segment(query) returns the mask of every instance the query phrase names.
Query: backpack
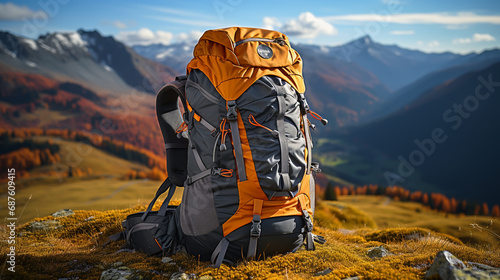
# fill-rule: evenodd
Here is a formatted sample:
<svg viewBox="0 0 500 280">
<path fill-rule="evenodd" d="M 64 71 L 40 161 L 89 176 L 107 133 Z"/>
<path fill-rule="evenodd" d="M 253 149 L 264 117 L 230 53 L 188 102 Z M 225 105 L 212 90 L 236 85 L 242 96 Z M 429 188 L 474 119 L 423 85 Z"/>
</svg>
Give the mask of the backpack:
<svg viewBox="0 0 500 280">
<path fill-rule="evenodd" d="M 295 251 L 305 242 L 307 250 L 314 250 L 314 242 L 325 243 L 324 238 L 312 234 L 315 197 L 315 185 L 314 176 L 319 170 L 318 164 L 312 162 L 312 142 L 308 112 L 325 124 L 326 120 L 310 110 L 304 95 L 305 87 L 302 75 L 302 61 L 298 53 L 291 48 L 288 38 L 280 32 L 261 29 L 232 27 L 206 31 L 200 39 L 193 52 L 194 57 L 187 66 L 187 75 L 178 77 L 159 91 L 156 106 L 158 119 L 166 147 L 169 193 L 177 186 L 184 186 L 182 201 L 170 220 L 166 222 L 172 230 L 160 232 L 154 229 L 155 241 L 165 254 L 177 251 L 176 244 L 182 244 L 187 252 L 204 261 L 212 261 L 217 268 L 223 261 L 233 263 L 245 258 L 250 259 Z M 166 198 L 162 207 L 169 204 Z M 150 208 L 143 215 L 150 215 Z"/>
</svg>

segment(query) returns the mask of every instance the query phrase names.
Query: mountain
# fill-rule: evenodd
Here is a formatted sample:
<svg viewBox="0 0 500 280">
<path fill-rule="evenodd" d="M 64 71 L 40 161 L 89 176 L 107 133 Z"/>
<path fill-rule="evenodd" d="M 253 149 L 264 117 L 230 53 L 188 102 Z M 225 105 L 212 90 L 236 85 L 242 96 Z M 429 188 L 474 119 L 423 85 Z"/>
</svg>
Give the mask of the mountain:
<svg viewBox="0 0 500 280">
<path fill-rule="evenodd" d="M 365 36 L 339 46 L 330 47 L 326 46 L 310 46 L 310 50 L 319 55 L 326 56 L 332 56 L 340 60 L 350 63 L 356 64 L 373 73 L 378 79 L 392 91 L 396 91 L 409 84 L 430 73 L 463 64 L 476 63 L 480 61 L 485 61 L 500 60 L 500 50 L 487 51 L 479 54 L 475 53 L 464 55 L 447 52 L 443 53 L 427 53 L 419 51 L 402 48 L 396 45 L 386 45 L 375 42 L 370 36 Z"/>
<path fill-rule="evenodd" d="M 7 32 L 0 32 L 0 113 L 0 123 L 3 128 L 22 128 L 67 129 L 87 132 L 105 136 L 144 148 L 159 154 L 163 153 L 161 136 L 158 132 L 155 110 L 155 92 L 166 83 L 172 81 L 177 74 L 175 70 L 159 63 L 147 59 L 137 54 L 130 48 L 110 37 L 103 36 L 96 31 L 87 31 L 79 30 L 75 32 L 46 34 L 34 40 L 17 36 Z"/>
<path fill-rule="evenodd" d="M 299 52 L 304 62 L 303 71 L 306 87 L 306 95 L 312 109 L 321 114 L 325 118 L 330 120 L 329 124 L 325 129 L 331 129 L 344 126 L 350 124 L 356 123 L 363 114 L 369 110 L 382 99 L 386 98 L 391 92 L 379 81 L 375 75 L 360 66 L 342 61 L 330 56 L 321 56 L 316 53 L 309 50 L 309 46 L 299 45 L 292 45 Z"/>
<path fill-rule="evenodd" d="M 184 74 L 186 71 L 186 66 L 190 61 L 193 57 L 193 50 L 196 42 L 186 42 L 184 43 L 178 43 L 169 45 L 157 44 L 148 45 L 146 46 L 142 45 L 138 45 L 131 47 L 135 52 L 142 56 L 157 62 L 164 64 L 173 69 L 179 73 Z"/>
<path fill-rule="evenodd" d="M 361 121 L 368 121 L 383 117 L 402 109 L 423 94 L 435 87 L 444 83 L 452 80 L 466 73 L 483 69 L 492 64 L 500 60 L 500 50 L 491 50 L 478 55 L 478 59 L 472 59 L 470 58 L 453 62 L 457 65 L 428 74 L 416 81 L 408 85 L 407 85 L 395 92 L 388 98 L 377 105 L 373 111 L 366 113 Z"/>
<path fill-rule="evenodd" d="M 500 90 L 500 63 L 496 63 L 484 69 L 467 73 L 459 77 L 428 90 L 412 102 L 404 109 L 377 121 L 345 131 L 346 138 L 360 147 L 379 152 L 391 159 L 391 163 L 384 174 L 379 174 L 385 184 L 396 184 L 419 190 L 419 185 L 413 185 L 412 180 L 418 174 L 422 181 L 433 186 L 445 194 L 459 198 L 475 199 L 498 204 L 500 195 L 500 181 L 497 175 L 500 171 L 498 163 L 500 156 L 500 127 L 496 124 L 500 117 L 500 98 L 498 94 Z"/>
<path fill-rule="evenodd" d="M 90 31 L 78 30 L 77 32 L 63 33 L 52 33 L 41 36 L 36 40 L 20 37 L 7 32 L 0 32 L 0 61 L 3 71 L 38 74 L 61 81 L 69 81 L 83 84 L 96 90 L 104 90 L 112 93 L 131 92 L 134 88 L 141 91 L 155 93 L 164 83 L 172 80 L 178 72 L 164 65 L 147 59 L 135 53 L 132 49 L 117 41 L 113 37 L 103 36 L 98 31 Z"/>
</svg>

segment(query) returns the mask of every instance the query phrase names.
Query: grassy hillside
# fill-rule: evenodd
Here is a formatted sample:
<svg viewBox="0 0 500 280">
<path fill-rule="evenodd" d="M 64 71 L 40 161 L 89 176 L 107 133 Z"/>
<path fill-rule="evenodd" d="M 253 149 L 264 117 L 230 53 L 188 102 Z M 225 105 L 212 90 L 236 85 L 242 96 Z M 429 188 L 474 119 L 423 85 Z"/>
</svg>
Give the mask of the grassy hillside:
<svg viewBox="0 0 500 280">
<path fill-rule="evenodd" d="M 140 180 L 123 180 L 115 178 L 98 178 L 80 179 L 76 178 L 74 179 L 67 179 L 62 183 L 57 180 L 47 179 L 43 182 L 38 182 L 19 189 L 16 194 L 16 199 L 18 207 L 18 214 L 24 212 L 19 222 L 26 222 L 34 218 L 43 217 L 55 212 L 60 209 L 85 210 L 102 210 L 121 209 L 131 207 L 138 204 L 146 204 L 152 199 L 161 182 L 144 179 Z M 0 217 L 7 217 L 7 209 L 3 203 L 0 213 Z M 174 199 L 180 199 L 182 195 L 182 188 L 179 188 L 175 194 Z"/>
<path fill-rule="evenodd" d="M 366 213 L 377 225 L 379 229 L 393 228 L 420 227 L 451 235 L 458 238 L 467 245 L 475 246 L 479 248 L 486 248 L 490 247 L 500 249 L 500 219 L 484 216 L 467 216 L 441 213 L 431 210 L 419 203 L 405 201 L 407 202 L 396 201 L 384 196 L 365 196 L 358 195 L 354 196 L 341 196 L 338 201 L 328 203 L 342 207 L 354 207 Z"/>
<path fill-rule="evenodd" d="M 209 263 L 196 261 L 196 258 L 181 253 L 171 256 L 172 260 L 164 263 L 160 258 L 148 257 L 140 253 L 116 253 L 123 243 L 117 242 L 105 247 L 100 246 L 105 242 L 108 236 L 121 230 L 120 223 L 129 214 L 146 209 L 143 205 L 123 210 L 99 211 L 75 211 L 74 215 L 61 218 L 47 217 L 35 220 L 39 222 L 51 220 L 60 227 L 58 229 L 37 231 L 27 224 L 18 229 L 19 235 L 16 241 L 16 274 L 3 270 L 3 275 L 13 279 L 50 279 L 65 278 L 96 279 L 106 270 L 113 269 L 124 271 L 132 275 L 132 279 L 167 279 L 175 273 L 186 273 L 186 278 L 193 279 L 309 279 L 315 275 L 319 279 L 342 279 L 358 275 L 363 279 L 422 279 L 438 250 L 447 250 L 462 260 L 482 263 L 496 267 L 500 266 L 500 249 L 480 250 L 465 245 L 459 240 L 451 236 L 416 227 L 379 229 L 369 228 L 375 224 L 363 224 L 370 220 L 362 211 L 352 209 L 344 217 L 335 215 L 337 207 L 320 202 L 317 215 L 323 216 L 334 215 L 334 219 L 342 220 L 354 213 L 357 217 L 344 224 L 342 229 L 337 230 L 326 224 L 322 227 L 316 226 L 315 232 L 324 236 L 328 241 L 325 245 L 317 245 L 317 250 L 312 252 L 301 250 L 295 253 L 267 258 L 259 261 L 242 262 L 233 268 L 224 264 L 220 269 L 210 268 Z M 390 255 L 380 258 L 370 258 L 367 251 L 378 246 L 382 246 L 389 251 Z M 6 243 L 0 243 L 2 256 L 7 253 Z M 1 232 L 1 239 L 6 239 L 6 232 Z"/>
</svg>

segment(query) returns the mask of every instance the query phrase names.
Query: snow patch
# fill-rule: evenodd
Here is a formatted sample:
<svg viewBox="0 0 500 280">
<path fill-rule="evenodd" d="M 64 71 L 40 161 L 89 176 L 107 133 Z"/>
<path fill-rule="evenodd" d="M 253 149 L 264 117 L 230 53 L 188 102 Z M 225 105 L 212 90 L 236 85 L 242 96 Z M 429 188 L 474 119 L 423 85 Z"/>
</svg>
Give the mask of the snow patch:
<svg viewBox="0 0 500 280">
<path fill-rule="evenodd" d="M 101 63 L 101 64 L 105 70 L 109 72 L 113 72 L 114 70 L 108 65 L 104 63 Z"/>
<path fill-rule="evenodd" d="M 157 56 L 156 54 L 156 59 L 160 60 L 166 58 L 164 57 L 168 57 L 172 56 L 174 50 L 172 49 L 167 49 L 167 50 L 163 52 L 158 54 Z"/>
<path fill-rule="evenodd" d="M 24 61 L 28 66 L 32 67 L 36 67 L 38 65 L 36 63 L 29 61 Z"/>
<path fill-rule="evenodd" d="M 71 33 L 69 33 L 68 36 L 69 42 L 74 45 L 77 46 L 84 48 L 85 48 L 87 44 L 86 43 L 81 37 L 79 33 L 75 32 Z"/>
<path fill-rule="evenodd" d="M 37 44 L 34 40 L 25 38 L 21 40 L 32 49 L 36 51 L 37 49 L 38 51 L 38 47 Z"/>
<path fill-rule="evenodd" d="M 41 43 L 40 42 L 40 47 L 52 53 L 56 54 L 57 52 L 58 51 L 53 48 L 45 44 Z"/>
</svg>

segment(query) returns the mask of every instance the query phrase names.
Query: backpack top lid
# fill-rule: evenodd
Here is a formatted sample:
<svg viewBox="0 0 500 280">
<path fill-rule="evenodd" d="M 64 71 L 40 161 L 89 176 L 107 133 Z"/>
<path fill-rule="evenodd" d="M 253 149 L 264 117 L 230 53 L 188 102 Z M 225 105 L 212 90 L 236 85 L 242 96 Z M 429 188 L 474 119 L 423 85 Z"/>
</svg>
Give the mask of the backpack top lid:
<svg viewBox="0 0 500 280">
<path fill-rule="evenodd" d="M 289 83 L 300 93 L 306 92 L 302 72 L 302 60 L 299 54 L 291 47 L 287 36 L 280 32 L 255 28 L 231 27 L 227 28 L 206 31 L 200 39 L 193 52 L 194 57 L 187 66 L 187 75 L 193 69 L 199 69 L 208 77 L 217 90 L 225 100 L 235 100 L 257 80 L 266 75 L 272 75 L 280 77 Z"/>
</svg>

